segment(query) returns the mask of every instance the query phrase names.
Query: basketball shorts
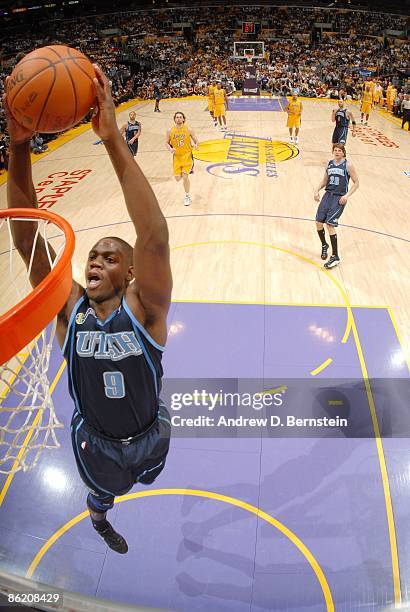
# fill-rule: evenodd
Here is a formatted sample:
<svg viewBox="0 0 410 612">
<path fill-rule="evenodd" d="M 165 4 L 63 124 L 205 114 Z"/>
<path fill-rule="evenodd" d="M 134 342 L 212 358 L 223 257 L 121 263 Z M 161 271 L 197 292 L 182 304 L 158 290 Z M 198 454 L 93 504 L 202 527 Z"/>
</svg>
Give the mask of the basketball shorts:
<svg viewBox="0 0 410 612">
<path fill-rule="evenodd" d="M 363 102 L 361 106 L 361 112 L 366 115 L 370 113 L 372 107 L 371 103 L 367 103 Z"/>
<path fill-rule="evenodd" d="M 133 156 L 135 157 L 137 153 L 138 149 L 138 144 L 139 140 L 138 139 L 131 144 L 128 141 L 127 144 L 129 149 Z"/>
<path fill-rule="evenodd" d="M 216 104 L 214 108 L 214 117 L 216 117 L 217 118 L 225 115 L 225 105 L 223 104 Z"/>
<path fill-rule="evenodd" d="M 173 166 L 174 176 L 181 176 L 182 173 L 189 174 L 193 173 L 194 163 L 193 157 L 191 153 L 185 155 L 180 155 L 174 154 L 173 159 Z"/>
<path fill-rule="evenodd" d="M 336 127 L 334 130 L 332 137 L 332 143 L 334 144 L 336 143 L 345 144 L 347 140 L 348 132 L 348 127 Z"/>
<path fill-rule="evenodd" d="M 299 128 L 300 126 L 300 115 L 288 115 L 287 126 L 289 128 Z"/>
<path fill-rule="evenodd" d="M 210 111 L 214 111 L 214 104 L 213 100 L 209 99 L 208 100 L 208 110 Z"/>
<path fill-rule="evenodd" d="M 107 510 L 113 505 L 114 497 L 128 492 L 136 483 L 151 484 L 164 468 L 170 442 L 171 426 L 169 414 L 164 404 L 160 401 L 157 417 L 152 426 L 145 432 L 130 441 L 115 440 L 102 435 L 86 423 L 81 415 L 75 410 L 71 425 L 72 444 L 79 474 L 86 486 L 90 489 L 93 509 L 97 511 Z"/>
<path fill-rule="evenodd" d="M 345 205 L 342 205 L 338 202 L 343 194 L 338 194 L 326 191 L 321 200 L 319 204 L 316 216 L 316 221 L 321 223 L 325 223 L 334 227 L 338 227 L 338 221 L 343 212 L 345 208 Z"/>
</svg>

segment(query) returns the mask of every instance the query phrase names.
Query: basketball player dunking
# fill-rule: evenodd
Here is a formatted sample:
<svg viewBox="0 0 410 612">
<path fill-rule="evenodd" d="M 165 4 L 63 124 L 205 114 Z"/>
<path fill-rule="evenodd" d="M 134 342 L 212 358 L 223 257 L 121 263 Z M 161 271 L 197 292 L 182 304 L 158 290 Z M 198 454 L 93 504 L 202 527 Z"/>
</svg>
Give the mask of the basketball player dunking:
<svg viewBox="0 0 410 612">
<path fill-rule="evenodd" d="M 114 106 L 108 79 L 98 67 L 94 66 L 97 77 L 94 81 L 98 103 L 92 121 L 92 127 L 104 144 L 120 183 L 130 218 L 134 225 L 137 236 L 134 248 L 119 237 L 102 237 L 89 252 L 85 272 L 85 288 L 73 280 L 70 296 L 57 318 L 57 337 L 68 364 L 69 391 L 75 405 L 72 421 L 72 444 L 79 473 L 89 490 L 87 504 L 93 526 L 110 548 L 119 553 L 126 553 L 128 549 L 125 539 L 115 531 L 106 518 L 107 511 L 113 507 L 115 497 L 129 491 L 136 482 L 150 485 L 164 468 L 170 440 L 170 425 L 169 414 L 160 399 L 162 369 L 161 360 L 167 335 L 166 322 L 172 288 L 167 225 L 152 189 L 132 156 L 117 127 Z M 8 113 L 8 127 L 11 140 L 11 151 L 8 184 L 8 207 L 38 207 L 32 179 L 29 142 L 32 133 L 19 125 Z M 13 241 L 28 268 L 30 262 L 35 230 L 32 223 L 16 223 L 13 227 Z M 31 284 L 36 287 L 51 270 L 43 239 L 39 235 L 30 275 Z"/>
<path fill-rule="evenodd" d="M 121 127 L 120 131 L 122 136 L 125 137 L 125 140 L 132 155 L 135 157 L 137 153 L 138 149 L 139 138 L 141 134 L 141 124 L 136 119 L 136 113 L 132 110 L 129 114 L 129 121 Z"/>
<path fill-rule="evenodd" d="M 325 237 L 324 222 L 327 226 L 332 247 L 332 255 L 324 265 L 328 269 L 337 266 L 340 262 L 338 251 L 336 228 L 338 224 L 338 220 L 342 214 L 346 205 L 347 201 L 359 187 L 359 180 L 355 168 L 346 158 L 346 151 L 344 145 L 337 143 L 332 147 L 333 155 L 333 159 L 328 162 L 323 179 L 314 194 L 315 201 L 320 202 L 316 216 L 316 225 L 318 234 L 322 244 L 321 259 L 326 260 L 329 246 Z M 319 193 L 322 188 L 325 188 L 325 193 L 321 200 Z M 348 186 L 350 177 L 354 184 L 348 192 Z"/>
<path fill-rule="evenodd" d="M 175 180 L 179 182 L 182 178 L 183 184 L 185 191 L 184 205 L 188 207 L 191 203 L 190 192 L 190 185 L 189 174 L 193 174 L 194 161 L 192 153 L 193 148 L 198 148 L 198 140 L 192 129 L 188 128 L 185 122 L 185 114 L 177 111 L 174 115 L 174 126 L 167 131 L 166 138 L 166 144 L 168 149 L 173 155 L 173 167 Z"/>
<path fill-rule="evenodd" d="M 352 134 L 353 138 L 356 134 L 356 122 L 354 118 L 352 113 L 345 107 L 345 103 L 343 99 L 338 100 L 338 108 L 332 111 L 332 121 L 336 123 L 334 131 L 332 137 L 332 143 L 335 144 L 335 143 L 346 144 L 348 132 L 350 121 L 352 122 L 353 129 Z"/>
</svg>

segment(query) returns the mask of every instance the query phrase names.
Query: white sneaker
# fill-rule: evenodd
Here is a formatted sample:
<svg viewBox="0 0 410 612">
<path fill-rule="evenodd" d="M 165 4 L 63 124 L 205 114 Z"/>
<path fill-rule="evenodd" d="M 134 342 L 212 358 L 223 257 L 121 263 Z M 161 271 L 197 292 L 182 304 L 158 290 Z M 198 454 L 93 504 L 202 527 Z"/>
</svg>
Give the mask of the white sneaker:
<svg viewBox="0 0 410 612">
<path fill-rule="evenodd" d="M 294 141 L 293 136 L 291 136 L 290 139 L 290 143 L 293 143 Z"/>
<path fill-rule="evenodd" d="M 190 194 L 186 194 L 184 200 L 184 204 L 185 206 L 189 206 L 191 203 L 191 199 L 189 195 Z"/>
<path fill-rule="evenodd" d="M 298 144 L 299 142 L 299 140 L 297 136 L 295 139 L 295 144 Z"/>
</svg>

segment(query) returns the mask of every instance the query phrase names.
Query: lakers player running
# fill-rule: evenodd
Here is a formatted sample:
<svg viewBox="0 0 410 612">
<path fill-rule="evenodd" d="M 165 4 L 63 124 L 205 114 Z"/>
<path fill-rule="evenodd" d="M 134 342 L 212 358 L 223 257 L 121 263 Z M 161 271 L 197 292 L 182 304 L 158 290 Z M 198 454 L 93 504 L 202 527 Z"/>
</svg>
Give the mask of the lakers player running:
<svg viewBox="0 0 410 612">
<path fill-rule="evenodd" d="M 326 261 L 329 244 L 326 242 L 324 224 L 327 226 L 332 247 L 332 255 L 323 267 L 330 269 L 336 266 L 340 263 L 337 240 L 336 229 L 338 221 L 344 210 L 348 200 L 359 187 L 359 181 L 356 170 L 353 165 L 346 158 L 346 151 L 344 145 L 338 143 L 333 145 L 333 159 L 328 162 L 323 179 L 314 193 L 314 199 L 318 202 L 320 201 L 316 216 L 316 224 L 317 230 L 322 246 L 321 259 Z M 319 193 L 322 188 L 325 188 L 325 193 L 321 200 Z M 353 186 L 348 190 L 350 177 L 353 182 Z"/>
<path fill-rule="evenodd" d="M 294 92 L 291 99 L 287 104 L 284 111 L 288 113 L 287 127 L 289 128 L 290 140 L 291 143 L 295 142 L 296 145 L 300 141 L 298 137 L 300 128 L 301 121 L 301 117 L 303 108 L 302 102 L 299 100 L 296 92 Z M 295 129 L 295 137 L 293 137 L 293 129 Z"/>
<path fill-rule="evenodd" d="M 168 149 L 173 155 L 173 168 L 175 180 L 178 182 L 182 179 L 185 192 L 184 205 L 188 207 L 191 203 L 190 192 L 190 185 L 189 174 L 193 174 L 194 161 L 192 153 L 193 148 L 198 148 L 198 140 L 192 129 L 188 128 L 185 122 L 186 121 L 184 113 L 177 111 L 174 115 L 174 126 L 167 131 L 166 138 L 166 144 Z"/>
<path fill-rule="evenodd" d="M 129 491 L 136 482 L 150 485 L 164 468 L 169 446 L 170 432 L 169 414 L 160 399 L 162 369 L 161 360 L 167 335 L 166 322 L 172 288 L 167 225 L 152 189 L 132 156 L 117 127 L 114 106 L 108 79 L 98 67 L 94 65 L 97 78 L 94 80 L 98 103 L 92 122 L 93 129 L 103 142 L 120 183 L 129 215 L 137 235 L 134 247 L 118 237 L 102 237 L 90 250 L 85 269 L 85 288 L 73 280 L 69 298 L 57 318 L 57 336 L 68 365 L 69 391 L 75 405 L 72 421 L 72 443 L 79 474 L 90 491 L 87 504 L 93 526 L 110 548 L 119 553 L 126 553 L 128 549 L 125 539 L 115 531 L 106 518 L 107 511 L 113 507 L 115 497 Z M 8 184 L 8 207 L 38 207 L 32 179 L 29 144 L 32 133 L 18 124 L 8 113 L 8 127 L 11 140 L 11 149 Z M 28 268 L 35 232 L 32 224 L 16 223 L 13 227 L 13 241 Z M 30 275 L 31 285 L 36 286 L 49 274 L 50 268 L 44 241 L 39 235 Z"/>
</svg>

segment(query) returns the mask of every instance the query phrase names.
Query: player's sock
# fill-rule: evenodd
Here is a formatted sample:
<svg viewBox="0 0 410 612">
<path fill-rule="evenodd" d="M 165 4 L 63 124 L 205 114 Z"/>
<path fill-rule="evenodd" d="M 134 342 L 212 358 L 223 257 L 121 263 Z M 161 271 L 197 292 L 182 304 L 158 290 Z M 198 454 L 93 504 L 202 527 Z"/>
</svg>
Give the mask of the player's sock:
<svg viewBox="0 0 410 612">
<path fill-rule="evenodd" d="M 332 234 L 334 235 L 330 235 L 330 237 L 332 248 L 332 255 L 336 257 L 338 257 L 338 249 L 337 238 L 337 234 Z"/>
<path fill-rule="evenodd" d="M 128 546 L 126 540 L 119 534 L 115 531 L 110 523 L 104 518 L 103 520 L 95 520 L 91 519 L 94 528 L 104 540 L 109 547 L 116 552 L 123 554 L 128 553 Z"/>
<path fill-rule="evenodd" d="M 327 254 L 329 246 L 325 238 L 325 231 L 326 230 L 322 229 L 321 230 L 317 230 L 322 246 L 321 255 L 321 259 L 323 260 L 327 259 Z"/>
<path fill-rule="evenodd" d="M 320 239 L 322 246 L 328 246 L 327 242 L 326 241 L 325 234 L 325 230 L 323 227 L 321 230 L 317 230 L 318 235 Z"/>
</svg>

